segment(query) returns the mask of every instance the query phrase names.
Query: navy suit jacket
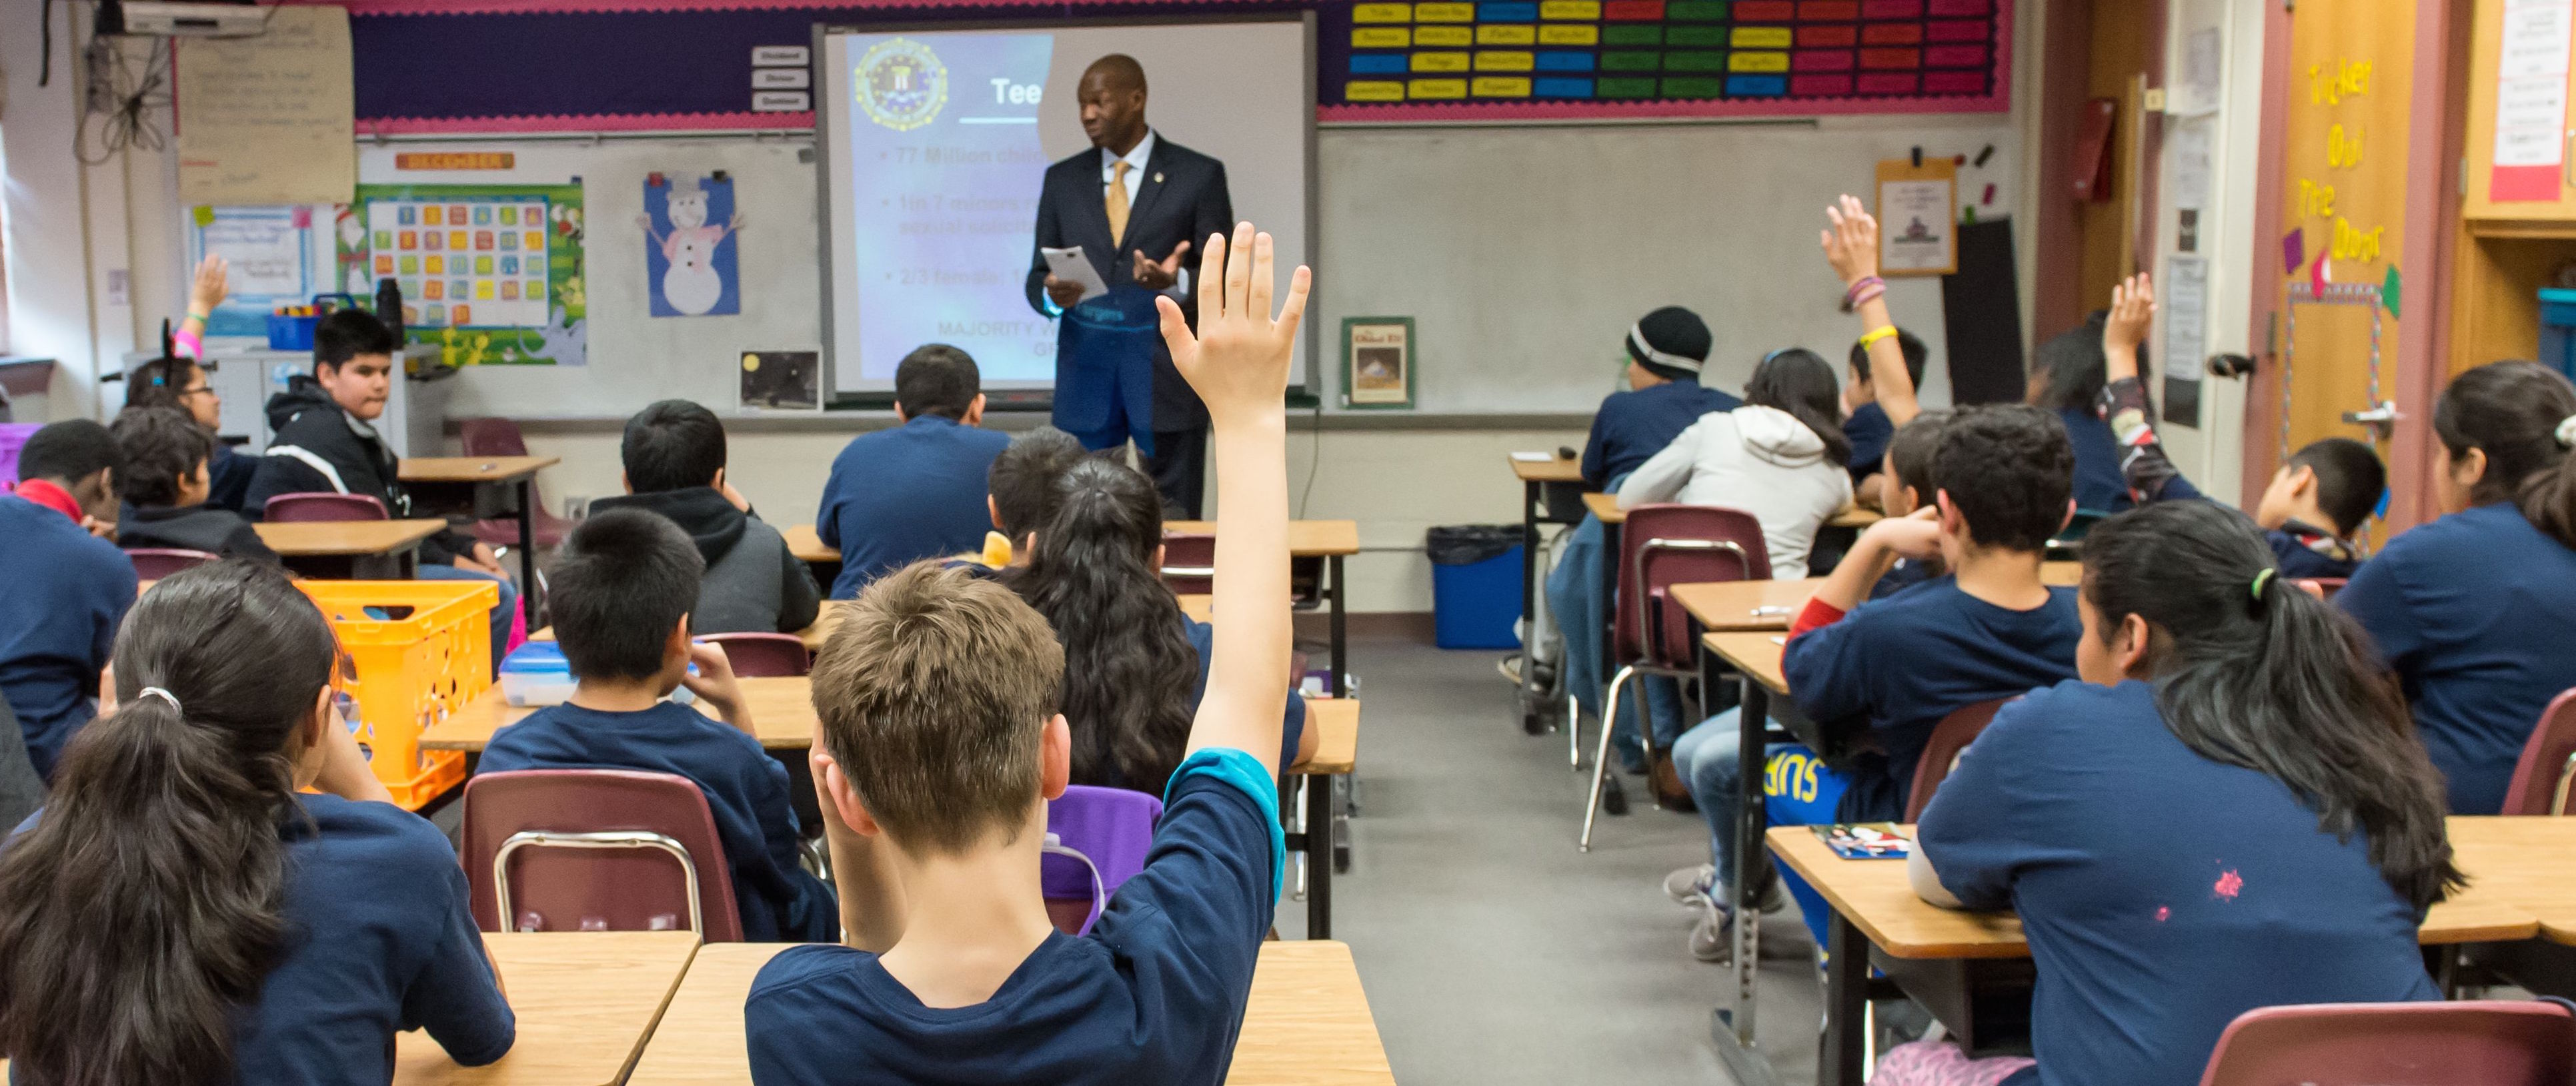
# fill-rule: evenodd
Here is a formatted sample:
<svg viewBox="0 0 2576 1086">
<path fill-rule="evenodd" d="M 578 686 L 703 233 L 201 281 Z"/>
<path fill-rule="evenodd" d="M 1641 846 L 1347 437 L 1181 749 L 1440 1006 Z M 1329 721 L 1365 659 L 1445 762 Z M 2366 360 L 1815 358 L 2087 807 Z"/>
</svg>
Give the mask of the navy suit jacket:
<svg viewBox="0 0 2576 1086">
<path fill-rule="evenodd" d="M 1179 145 L 1157 132 L 1122 240 L 1110 237 L 1101 174 L 1101 149 L 1092 146 L 1049 167 L 1044 178 L 1026 292 L 1031 306 L 1043 314 L 1048 312 L 1043 284 L 1048 272 L 1041 249 L 1081 246 L 1104 280 L 1114 286 L 1133 283 L 1134 252 L 1142 250 L 1150 259 L 1163 259 L 1185 240 L 1194 246 L 1182 263 L 1194 270 L 1209 234 L 1231 231 L 1233 219 L 1223 163 Z M 1204 428 L 1208 420 L 1203 403 L 1174 368 L 1167 350 L 1158 339 L 1153 346 L 1151 430 L 1170 432 Z M 1068 368 L 1060 356 L 1055 393 L 1057 418 L 1106 417 L 1105 405 L 1115 393 L 1101 372 Z M 1179 301 L 1194 328 L 1196 321 L 1195 291 Z"/>
</svg>

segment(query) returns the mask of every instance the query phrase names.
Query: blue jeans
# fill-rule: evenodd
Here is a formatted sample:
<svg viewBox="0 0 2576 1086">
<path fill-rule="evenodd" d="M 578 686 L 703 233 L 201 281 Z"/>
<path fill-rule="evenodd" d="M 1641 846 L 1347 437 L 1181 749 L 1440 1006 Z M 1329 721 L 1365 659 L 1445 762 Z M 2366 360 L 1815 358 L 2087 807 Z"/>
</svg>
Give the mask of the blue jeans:
<svg viewBox="0 0 2576 1086">
<path fill-rule="evenodd" d="M 1700 723 L 1682 736 L 1674 750 L 1677 769 L 1711 830 L 1711 858 L 1717 869 L 1716 887 L 1723 901 L 1732 877 L 1731 854 L 1736 813 L 1741 800 L 1739 709 L 1730 709 Z M 1767 748 L 1764 785 L 1766 821 L 1772 826 L 1830 824 L 1849 780 L 1799 743 L 1773 743 Z M 1782 868 L 1780 874 L 1820 946 L 1823 942 L 1830 909 L 1818 894 L 1795 873 Z"/>
<path fill-rule="evenodd" d="M 496 677 L 501 660 L 507 651 L 512 615 L 518 604 L 518 594 L 512 583 L 506 578 L 442 563 L 423 562 L 418 566 L 416 579 L 450 581 L 486 581 L 498 585 L 499 601 L 491 613 L 490 624 L 492 661 Z"/>
<path fill-rule="evenodd" d="M 1560 561 L 1549 574 L 1546 585 L 1549 612 L 1562 634 L 1564 653 L 1559 672 L 1565 689 L 1574 695 L 1582 708 L 1599 718 L 1607 677 L 1600 671 L 1610 601 L 1604 598 L 1603 585 L 1609 574 L 1606 564 L 1615 561 L 1605 544 L 1605 529 L 1597 517 L 1588 515 L 1566 539 Z M 1670 750 L 1681 736 L 1680 687 L 1673 679 L 1642 677 L 1623 699 L 1612 742 L 1630 769 L 1642 768 L 1642 749 L 1637 739 L 1635 687 L 1642 687 L 1657 747 Z"/>
</svg>

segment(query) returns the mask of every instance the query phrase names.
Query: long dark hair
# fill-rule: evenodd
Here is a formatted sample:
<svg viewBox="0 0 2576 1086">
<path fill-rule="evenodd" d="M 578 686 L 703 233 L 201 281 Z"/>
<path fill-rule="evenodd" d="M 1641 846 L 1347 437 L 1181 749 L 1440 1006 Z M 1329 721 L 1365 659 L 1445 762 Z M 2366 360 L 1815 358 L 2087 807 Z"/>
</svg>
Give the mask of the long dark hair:
<svg viewBox="0 0 2576 1086">
<path fill-rule="evenodd" d="M 2561 423 L 2576 415 L 2576 389 L 2560 374 L 2530 361 L 2502 361 L 2471 369 L 2457 376 L 2440 396 L 2434 415 L 2434 428 L 2454 461 L 2474 448 L 2485 452 L 2487 468 L 2471 494 L 2478 505 L 2511 500 L 2532 524 L 2570 548 L 2576 548 L 2576 458 L 2557 436 Z"/>
<path fill-rule="evenodd" d="M 2188 747 L 2214 761 L 2260 771 L 2282 782 L 2318 813 L 2320 830 L 2345 838 L 2357 831 L 2366 836 L 2371 861 L 2395 892 L 2420 910 L 2465 884 L 2446 840 L 2444 785 L 2416 734 L 2401 694 L 2358 625 L 2339 610 L 2276 576 L 2271 551 L 2257 527 L 2241 513 L 2214 503 L 2165 501 L 2102 521 L 2084 540 L 2082 591 L 2108 629 L 2135 613 L 2158 634 L 2150 663 L 2164 724 Z"/>
<path fill-rule="evenodd" d="M 230 1081 L 234 1073 L 233 1038 L 238 1011 L 256 1000 L 285 943 L 283 822 L 294 810 L 296 736 L 336 667 L 336 641 L 324 615 L 271 565 L 234 560 L 193 568 L 165 578 L 131 610 L 116 641 L 113 659 L 119 708 L 83 727 L 67 748 L 39 822 L 0 854 L 0 1047 L 20 1081 L 57 1086 Z"/>
<path fill-rule="evenodd" d="M 1066 652 L 1062 706 L 1073 733 L 1072 781 L 1087 784 L 1112 783 L 1159 794 L 1184 753 L 1193 714 L 1190 698 L 1198 666 L 1176 601 L 1153 566 L 1162 524 L 1160 497 L 1150 480 L 1130 467 L 1090 457 L 1063 474 L 1056 484 L 1057 511 L 1038 533 L 1028 566 L 1009 575 L 1010 586 L 1050 621 Z"/>
<path fill-rule="evenodd" d="M 2041 343 L 2033 355 L 2032 371 L 2042 388 L 2030 401 L 2033 405 L 2055 410 L 2070 409 L 2089 415 L 2094 412 L 2108 384 L 2107 362 L 2101 341 L 2109 313 L 2097 309 L 2082 324 Z M 2138 377 L 2144 387 L 2153 390 L 2152 369 L 2148 349 L 2142 344 L 2137 351 Z"/>
<path fill-rule="evenodd" d="M 1838 465 L 1849 462 L 1850 444 L 1841 427 L 1840 394 L 1832 368 L 1821 356 L 1803 348 L 1789 348 L 1772 352 L 1759 363 L 1745 386 L 1745 404 L 1773 408 L 1791 414 L 1823 440 L 1829 461 Z"/>
<path fill-rule="evenodd" d="M 140 407 L 171 407 L 186 412 L 181 395 L 200 366 L 196 360 L 182 356 L 163 356 L 145 362 L 127 375 L 125 407 L 129 409 Z"/>
</svg>

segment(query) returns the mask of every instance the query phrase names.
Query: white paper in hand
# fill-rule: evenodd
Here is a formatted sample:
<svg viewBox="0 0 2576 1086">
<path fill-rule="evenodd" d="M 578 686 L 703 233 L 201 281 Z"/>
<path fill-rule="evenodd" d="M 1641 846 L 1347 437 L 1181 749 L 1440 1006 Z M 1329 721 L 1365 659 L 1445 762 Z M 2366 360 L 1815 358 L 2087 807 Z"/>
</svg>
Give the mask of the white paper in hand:
<svg viewBox="0 0 2576 1086">
<path fill-rule="evenodd" d="M 1040 248 L 1050 273 L 1058 279 L 1079 285 L 1083 291 L 1083 300 L 1106 295 L 1110 289 L 1079 246 L 1068 248 Z"/>
</svg>

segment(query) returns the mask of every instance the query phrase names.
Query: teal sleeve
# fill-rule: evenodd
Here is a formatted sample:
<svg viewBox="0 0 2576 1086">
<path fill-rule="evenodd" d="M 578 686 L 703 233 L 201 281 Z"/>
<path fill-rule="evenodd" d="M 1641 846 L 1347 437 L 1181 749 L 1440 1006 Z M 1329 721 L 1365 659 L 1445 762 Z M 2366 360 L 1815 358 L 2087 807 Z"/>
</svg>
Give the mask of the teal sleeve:
<svg viewBox="0 0 2576 1086">
<path fill-rule="evenodd" d="M 1203 774 L 1217 778 L 1248 796 L 1265 816 L 1271 848 L 1274 899 L 1284 882 L 1285 852 L 1284 830 L 1280 818 L 1280 799 L 1276 782 L 1250 754 L 1235 748 L 1209 747 L 1191 753 L 1171 774 L 1164 799 L 1167 807 L 1183 781 L 1193 775 Z"/>
</svg>

